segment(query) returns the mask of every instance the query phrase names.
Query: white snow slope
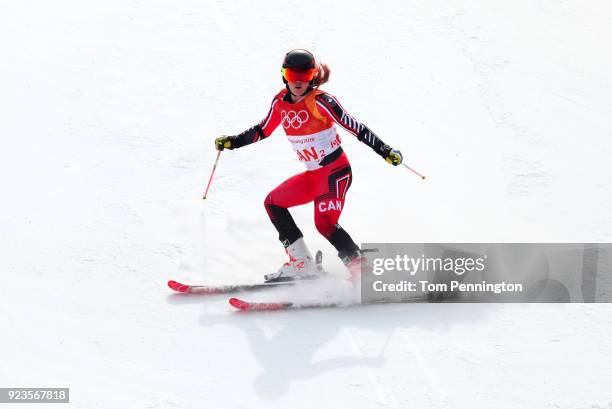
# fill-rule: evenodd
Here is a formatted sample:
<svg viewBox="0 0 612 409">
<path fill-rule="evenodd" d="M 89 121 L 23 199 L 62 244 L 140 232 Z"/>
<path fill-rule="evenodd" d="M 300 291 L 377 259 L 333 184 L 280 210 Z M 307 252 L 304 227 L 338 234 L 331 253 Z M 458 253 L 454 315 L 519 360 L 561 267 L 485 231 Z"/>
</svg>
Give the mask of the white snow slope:
<svg viewBox="0 0 612 409">
<path fill-rule="evenodd" d="M 235 134 L 257 123 L 267 112 L 272 96 L 282 88 L 278 66 L 290 48 L 308 47 L 333 68 L 331 82 L 323 87 L 388 143 L 403 150 L 406 162 L 429 176 L 424 182 L 404 169 L 389 166 L 364 145 L 340 130 L 354 170 L 354 181 L 341 222 L 358 242 L 605 242 L 611 240 L 612 56 L 612 8 L 607 1 L 327 1 L 298 2 L 113 0 L 97 1 L 1 1 L 0 6 L 0 183 L 1 187 L 0 387 L 71 387 L 71 408 L 488 408 L 609 408 L 612 401 L 612 307 L 602 304 L 417 304 L 253 314 L 234 313 L 224 297 L 176 298 L 165 285 L 168 278 L 188 282 L 254 282 L 286 259 L 263 207 L 264 196 L 285 178 L 303 170 L 280 129 L 264 142 L 223 155 L 207 202 L 200 200 L 214 159 L 213 138 L 222 133 Z M 311 247 L 324 249 L 326 267 L 341 272 L 332 247 L 315 232 L 310 204 L 292 211 Z M 275 292 L 251 295 L 251 299 L 281 297 Z"/>
</svg>

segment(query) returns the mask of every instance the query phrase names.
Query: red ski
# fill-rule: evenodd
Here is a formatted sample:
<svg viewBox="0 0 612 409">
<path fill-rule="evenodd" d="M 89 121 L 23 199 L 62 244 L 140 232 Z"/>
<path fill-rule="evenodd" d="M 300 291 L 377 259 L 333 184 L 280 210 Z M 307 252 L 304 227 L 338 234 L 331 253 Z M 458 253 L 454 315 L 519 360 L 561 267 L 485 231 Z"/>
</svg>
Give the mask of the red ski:
<svg viewBox="0 0 612 409">
<path fill-rule="evenodd" d="M 319 249 L 316 254 L 315 259 L 315 263 L 321 274 L 306 277 L 301 279 L 270 281 L 261 283 L 247 284 L 232 284 L 215 286 L 199 285 L 193 285 L 185 284 L 172 280 L 168 281 L 168 287 L 179 293 L 188 294 L 220 294 L 244 291 L 251 291 L 284 285 L 284 286 L 316 281 L 321 278 L 325 277 L 328 273 L 323 270 L 322 265 L 322 253 Z"/>
<path fill-rule="evenodd" d="M 288 301 L 272 302 L 251 302 L 236 298 L 230 298 L 229 303 L 235 308 L 241 311 L 268 311 L 291 310 L 325 308 L 342 308 L 378 304 L 401 303 L 439 302 L 443 299 L 434 300 L 430 295 L 426 294 L 425 295 L 413 296 L 404 299 L 388 300 L 376 300 L 356 302 L 344 301 L 317 301 L 295 302 Z"/>
<path fill-rule="evenodd" d="M 291 302 L 249 302 L 236 298 L 230 298 L 229 301 L 230 304 L 237 309 L 243 311 L 273 311 L 277 310 L 290 309 L 295 305 Z"/>
<path fill-rule="evenodd" d="M 242 311 L 271 311 L 284 310 L 307 309 L 320 308 L 343 307 L 348 307 L 356 304 L 342 302 L 326 301 L 316 302 L 318 301 L 308 302 L 303 302 L 297 303 L 289 301 L 273 302 L 251 302 L 236 298 L 230 298 L 229 303 L 235 308 Z"/>
<path fill-rule="evenodd" d="M 185 284 L 172 280 L 167 283 L 169 288 L 179 293 L 188 294 L 219 294 L 263 289 L 283 285 L 294 285 L 301 282 L 307 281 L 308 280 L 294 281 L 285 281 L 264 283 L 248 284 L 237 284 L 216 286 L 194 285 Z"/>
</svg>

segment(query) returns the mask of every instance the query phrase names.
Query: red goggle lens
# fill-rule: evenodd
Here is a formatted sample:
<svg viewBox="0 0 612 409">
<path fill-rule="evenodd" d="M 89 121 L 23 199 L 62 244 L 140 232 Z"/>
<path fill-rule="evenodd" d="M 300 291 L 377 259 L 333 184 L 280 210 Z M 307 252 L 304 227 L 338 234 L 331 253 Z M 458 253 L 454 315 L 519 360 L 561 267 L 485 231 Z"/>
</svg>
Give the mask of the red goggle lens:
<svg viewBox="0 0 612 409">
<path fill-rule="evenodd" d="M 292 82 L 302 81 L 303 82 L 309 82 L 313 79 L 317 69 L 312 68 L 305 71 L 297 71 L 293 69 L 289 68 L 282 68 L 281 71 L 283 76 L 287 81 Z"/>
</svg>

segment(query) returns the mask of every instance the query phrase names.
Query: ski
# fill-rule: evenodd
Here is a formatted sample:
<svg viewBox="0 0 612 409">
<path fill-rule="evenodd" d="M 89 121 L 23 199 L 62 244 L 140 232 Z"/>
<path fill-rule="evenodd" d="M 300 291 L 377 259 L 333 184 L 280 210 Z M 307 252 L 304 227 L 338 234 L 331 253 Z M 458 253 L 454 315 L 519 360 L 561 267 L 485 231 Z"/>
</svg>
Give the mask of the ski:
<svg viewBox="0 0 612 409">
<path fill-rule="evenodd" d="M 302 279 L 286 280 L 280 280 L 249 284 L 245 284 L 209 285 L 194 285 L 186 284 L 173 280 L 166 282 L 169 288 L 179 293 L 186 294 L 199 294 L 208 295 L 232 293 L 237 292 L 261 290 L 279 286 L 290 286 L 298 284 L 316 281 L 328 274 L 322 269 L 322 252 L 318 250 L 315 257 L 315 262 L 322 274 Z"/>
<path fill-rule="evenodd" d="M 185 284 L 172 280 L 168 281 L 168 287 L 178 293 L 187 294 L 207 294 L 211 295 L 247 291 L 252 291 L 285 285 L 288 286 L 309 281 L 315 281 L 314 280 L 303 280 L 283 281 L 248 284 L 234 284 L 214 286 L 202 285 L 193 285 Z"/>
<path fill-rule="evenodd" d="M 432 302 L 440 302 L 441 299 L 437 300 L 433 299 L 430 294 L 427 294 L 404 299 L 392 300 L 378 300 L 362 302 L 319 301 L 300 302 L 298 303 L 289 301 L 269 302 L 252 302 L 233 297 L 228 300 L 231 306 L 241 311 L 267 311 L 290 310 L 326 308 L 352 307 L 356 306 L 380 304 L 405 303 Z"/>
<path fill-rule="evenodd" d="M 291 302 L 250 302 L 246 301 L 236 298 L 230 298 L 229 301 L 230 305 L 241 311 L 272 311 L 292 308 L 294 304 Z"/>
<path fill-rule="evenodd" d="M 332 301 L 323 301 L 301 302 L 297 303 L 289 301 L 273 302 L 251 302 L 237 298 L 230 298 L 229 303 L 235 308 L 241 311 L 267 311 L 290 310 L 325 308 L 330 308 L 347 307 L 366 304 L 364 303 L 352 303 Z"/>
<path fill-rule="evenodd" d="M 276 302 L 251 302 L 236 298 L 230 298 L 229 303 L 235 308 L 241 311 L 276 311 L 281 310 L 304 309 L 322 308 L 343 307 L 347 307 L 353 305 L 359 305 L 357 304 L 345 303 L 329 301 L 329 302 L 305 302 L 296 303 L 288 301 Z"/>
</svg>

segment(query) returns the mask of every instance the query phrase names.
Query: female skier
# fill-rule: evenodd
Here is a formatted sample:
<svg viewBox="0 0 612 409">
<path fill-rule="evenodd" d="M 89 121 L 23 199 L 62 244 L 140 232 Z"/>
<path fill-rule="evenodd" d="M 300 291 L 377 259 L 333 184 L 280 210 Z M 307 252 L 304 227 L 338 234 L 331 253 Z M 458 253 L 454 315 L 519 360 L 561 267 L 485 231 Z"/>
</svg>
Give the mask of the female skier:
<svg viewBox="0 0 612 409">
<path fill-rule="evenodd" d="M 338 223 L 352 179 L 350 164 L 340 145 L 341 141 L 334 124 L 337 123 L 372 149 L 389 163 L 396 166 L 402 163 L 402 153 L 388 146 L 367 127 L 348 114 L 335 97 L 317 88 L 329 80 L 330 70 L 327 65 L 317 63 L 312 53 L 302 49 L 296 49 L 286 53 L 282 66 L 282 79 L 286 87 L 273 98 L 268 114 L 260 123 L 235 136 L 221 136 L 215 139 L 216 150 L 235 149 L 266 139 L 281 124 L 299 160 L 305 164 L 307 170 L 286 180 L 268 194 L 264 202 L 265 208 L 289 257 L 289 261 L 283 264 L 277 272 L 265 276 L 266 281 L 274 281 L 311 278 L 320 273 L 300 231 L 287 209 L 314 201 L 314 216 L 316 228 L 335 248 L 354 279 L 359 273 L 362 259 L 360 249 L 348 234 Z"/>
</svg>

